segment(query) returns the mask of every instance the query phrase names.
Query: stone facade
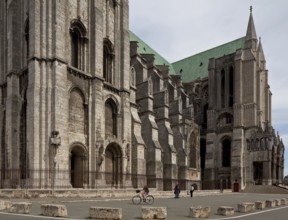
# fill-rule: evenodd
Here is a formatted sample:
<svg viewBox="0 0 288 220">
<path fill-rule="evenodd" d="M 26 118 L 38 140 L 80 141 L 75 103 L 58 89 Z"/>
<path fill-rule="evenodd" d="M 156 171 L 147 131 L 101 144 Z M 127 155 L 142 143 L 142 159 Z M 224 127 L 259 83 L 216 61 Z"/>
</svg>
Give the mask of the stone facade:
<svg viewBox="0 0 288 220">
<path fill-rule="evenodd" d="M 195 187 L 216 188 L 225 183 L 226 188 L 231 188 L 233 180 L 238 179 L 241 189 L 248 183 L 271 184 L 283 179 L 283 144 L 271 126 L 271 96 L 262 44 L 258 43 L 251 13 L 244 48 L 220 57 L 210 57 L 207 76 L 189 81 L 182 80 L 181 71 L 174 71 L 174 65 L 162 61 L 156 52 L 147 52 L 140 40 L 132 39 L 128 28 L 129 8 L 129 0 L 81 0 L 45 1 L 12 0 L 0 2 L 0 23 L 4 24 L 0 39 L 0 188 L 117 188 L 142 187 L 147 184 L 151 188 L 162 190 L 171 190 L 178 181 L 183 189 L 193 183 Z"/>
<path fill-rule="evenodd" d="M 4 26 L 5 31 L 1 35 L 1 169 L 1 187 L 20 187 L 29 179 L 29 187 L 42 188 L 49 187 L 53 184 L 73 187 L 98 186 L 120 187 L 124 183 L 128 186 L 132 186 L 131 175 L 128 180 L 120 178 L 127 173 L 131 174 L 131 157 L 132 147 L 130 87 L 130 66 L 128 24 L 128 1 L 35 1 L 15 0 L 1 3 L 1 22 Z M 145 157 L 132 161 L 139 166 L 145 164 Z M 137 150 L 143 149 L 143 143 L 136 146 Z M 104 176 L 95 175 L 104 172 L 111 174 Z M 138 174 L 145 173 L 145 169 L 141 168 Z"/>
<path fill-rule="evenodd" d="M 248 184 L 257 184 L 270 185 L 282 182 L 284 170 L 284 145 L 278 134 L 276 134 L 272 126 L 271 111 L 271 98 L 272 94 L 268 82 L 268 71 L 266 68 L 266 62 L 261 41 L 258 41 L 251 10 L 246 36 L 239 40 L 243 41 L 243 45 L 233 53 L 227 54 L 220 57 L 213 57 L 209 59 L 208 68 L 208 76 L 185 84 L 186 90 L 191 92 L 189 93 L 195 108 L 195 115 L 199 116 L 195 122 L 201 126 L 201 166 L 202 184 L 203 188 L 220 188 L 234 186 L 239 189 L 244 188 Z"/>
</svg>

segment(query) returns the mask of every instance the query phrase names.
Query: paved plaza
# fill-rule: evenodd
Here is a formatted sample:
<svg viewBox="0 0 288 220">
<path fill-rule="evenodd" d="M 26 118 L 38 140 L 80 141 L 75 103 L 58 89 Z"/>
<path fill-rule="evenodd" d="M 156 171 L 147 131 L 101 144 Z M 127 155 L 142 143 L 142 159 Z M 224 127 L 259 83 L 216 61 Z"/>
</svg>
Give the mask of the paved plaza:
<svg viewBox="0 0 288 220">
<path fill-rule="evenodd" d="M 191 219 L 189 216 L 189 210 L 191 206 L 206 206 L 211 207 L 211 216 L 207 219 L 254 219 L 269 220 L 273 219 L 282 220 L 287 220 L 288 206 L 283 206 L 283 205 L 272 208 L 266 208 L 260 211 L 257 210 L 249 213 L 241 213 L 237 212 L 237 204 L 244 202 L 251 202 L 287 198 L 287 194 L 255 194 L 233 193 L 226 193 L 220 194 L 207 195 L 197 195 L 191 198 L 186 195 L 182 195 L 179 199 L 174 199 L 173 196 L 165 198 L 155 198 L 155 203 L 151 206 L 160 207 L 167 207 L 168 220 L 184 220 Z M 122 208 L 123 214 L 123 219 L 127 220 L 136 219 L 142 219 L 141 208 L 146 204 L 133 205 L 130 198 L 102 198 L 92 199 L 70 198 L 45 198 L 39 199 L 18 200 L 14 199 L 11 201 L 26 201 L 32 203 L 32 209 L 30 215 L 18 215 L 6 212 L 0 212 L 0 220 L 9 220 L 48 219 L 62 219 L 60 218 L 54 218 L 41 216 L 41 210 L 40 208 L 41 204 L 53 203 L 58 204 L 65 205 L 68 211 L 68 215 L 65 219 L 83 220 L 89 218 L 89 207 L 107 207 Z M 217 215 L 217 209 L 221 206 L 229 206 L 234 207 L 235 211 L 234 216 L 229 217 Z"/>
</svg>

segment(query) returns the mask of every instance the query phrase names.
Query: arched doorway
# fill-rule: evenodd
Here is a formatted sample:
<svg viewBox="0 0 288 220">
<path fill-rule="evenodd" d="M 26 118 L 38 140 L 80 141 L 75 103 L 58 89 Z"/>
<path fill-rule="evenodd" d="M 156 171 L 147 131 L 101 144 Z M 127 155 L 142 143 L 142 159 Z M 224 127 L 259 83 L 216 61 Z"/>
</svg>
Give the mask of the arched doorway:
<svg viewBox="0 0 288 220">
<path fill-rule="evenodd" d="M 122 183 L 122 153 L 119 145 L 115 143 L 112 143 L 108 145 L 105 151 L 105 174 L 106 172 L 105 178 L 107 186 L 111 186 L 112 187 L 117 188 L 121 187 Z"/>
<path fill-rule="evenodd" d="M 85 180 L 84 182 L 85 176 L 84 178 L 85 163 L 86 159 L 85 150 L 80 146 L 76 146 L 72 148 L 70 155 L 70 176 L 71 184 L 73 188 L 83 188 L 84 184 Z"/>
</svg>

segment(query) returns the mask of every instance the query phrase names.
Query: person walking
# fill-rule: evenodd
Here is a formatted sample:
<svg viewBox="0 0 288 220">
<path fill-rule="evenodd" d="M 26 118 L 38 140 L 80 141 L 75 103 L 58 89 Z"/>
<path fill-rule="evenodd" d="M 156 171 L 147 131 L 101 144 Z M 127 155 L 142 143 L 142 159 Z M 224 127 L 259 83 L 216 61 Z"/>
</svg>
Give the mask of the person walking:
<svg viewBox="0 0 288 220">
<path fill-rule="evenodd" d="M 191 184 L 190 189 L 190 197 L 193 197 L 193 193 L 195 189 L 194 188 L 193 184 Z"/>
<path fill-rule="evenodd" d="M 178 182 L 174 188 L 174 190 L 175 198 L 179 198 L 180 192 L 180 187 Z"/>
</svg>

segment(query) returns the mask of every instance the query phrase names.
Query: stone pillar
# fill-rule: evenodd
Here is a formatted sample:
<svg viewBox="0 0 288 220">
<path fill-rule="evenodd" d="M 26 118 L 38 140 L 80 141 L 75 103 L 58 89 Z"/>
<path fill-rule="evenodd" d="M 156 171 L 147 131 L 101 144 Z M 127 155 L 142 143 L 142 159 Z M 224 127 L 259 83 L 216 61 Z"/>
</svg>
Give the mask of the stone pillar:
<svg viewBox="0 0 288 220">
<path fill-rule="evenodd" d="M 132 186 L 135 188 L 141 188 L 145 185 L 147 185 L 146 172 L 145 147 L 146 148 L 144 141 L 141 134 L 142 130 L 142 124 L 140 119 L 138 113 L 137 105 L 135 103 L 136 99 L 135 95 L 136 91 L 136 87 L 135 90 L 131 85 L 131 98 L 132 96 L 131 105 L 131 115 L 132 121 L 131 123 L 132 127 L 131 131 L 132 141 L 132 146 L 130 147 L 131 151 L 131 156 L 128 157 L 127 160 L 131 160 L 132 182 Z"/>
<path fill-rule="evenodd" d="M 215 186 L 216 179 L 215 166 L 216 168 L 215 159 L 216 155 L 215 154 L 215 147 L 216 133 L 212 132 L 211 133 L 207 133 L 206 138 L 206 151 L 205 160 L 204 179 L 202 180 L 203 182 L 203 189 L 215 189 L 216 185 Z"/>
<path fill-rule="evenodd" d="M 20 113 L 22 101 L 19 92 L 19 78 L 16 72 L 11 72 L 7 77 L 7 88 L 6 111 L 6 123 L 5 121 L 6 129 L 6 139 L 7 161 L 7 168 L 10 172 L 11 176 L 7 178 L 10 179 L 10 187 L 14 188 L 20 186 L 20 175 L 19 171 L 20 167 L 19 165 L 20 155 Z"/>
<path fill-rule="evenodd" d="M 271 161 L 265 161 L 267 162 L 263 162 L 263 185 L 272 185 L 271 172 Z"/>
<path fill-rule="evenodd" d="M 168 119 L 169 113 L 168 95 L 167 90 L 165 90 L 154 94 L 154 112 L 156 116 L 156 122 L 159 128 L 159 141 L 164 150 L 163 159 L 163 165 L 164 167 L 163 172 L 164 190 L 172 190 L 174 185 L 178 182 L 177 178 L 178 178 L 177 155 L 176 148 L 175 150 L 174 143 L 173 132 L 170 126 L 170 123 Z"/>
<path fill-rule="evenodd" d="M 137 84 L 137 92 L 136 96 L 139 109 L 140 118 L 142 123 L 141 133 L 147 148 L 145 152 L 146 166 L 147 184 L 149 188 L 156 188 L 159 190 L 163 190 L 163 172 L 162 155 L 163 151 L 161 146 L 158 140 L 159 134 L 158 135 L 159 129 L 155 121 L 155 118 L 153 112 L 153 104 L 154 100 L 152 95 L 149 93 L 149 89 L 151 81 L 146 81 Z"/>
<path fill-rule="evenodd" d="M 244 147 L 247 145 L 244 143 L 245 139 L 244 134 L 244 130 L 241 128 L 234 128 L 233 131 L 233 137 L 231 149 L 231 183 L 233 183 L 236 179 L 240 186 L 239 190 L 240 189 L 242 189 L 245 184 L 243 181 L 244 172 L 243 174 L 244 166 L 243 156 L 244 152 Z"/>
</svg>

